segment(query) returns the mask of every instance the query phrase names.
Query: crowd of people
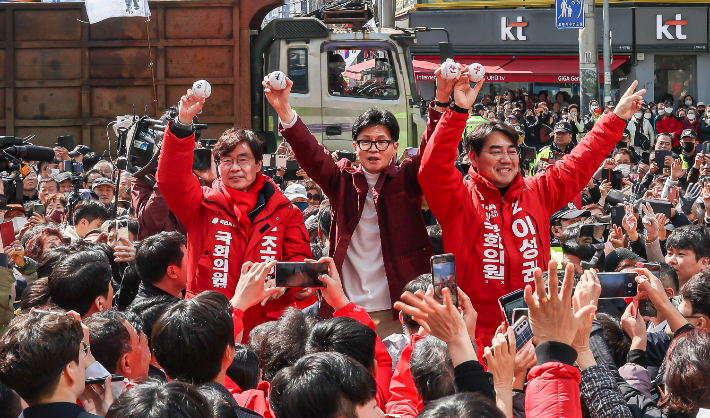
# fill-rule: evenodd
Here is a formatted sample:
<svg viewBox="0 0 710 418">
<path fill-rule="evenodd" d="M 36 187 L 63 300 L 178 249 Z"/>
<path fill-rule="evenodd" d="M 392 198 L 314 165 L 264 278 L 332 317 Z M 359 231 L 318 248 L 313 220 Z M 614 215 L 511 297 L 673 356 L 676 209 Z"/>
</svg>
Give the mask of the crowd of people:
<svg viewBox="0 0 710 418">
<path fill-rule="evenodd" d="M 28 162 L 23 184 L 24 203 L 6 205 L 2 227 L 13 228 L 14 241 L 0 244 L 0 417 L 261 417 L 268 418 L 471 417 L 697 417 L 710 407 L 710 240 L 706 210 L 710 202 L 710 152 L 704 155 L 702 136 L 708 128 L 703 106 L 687 96 L 681 105 L 645 103 L 635 81 L 619 100 L 585 116 L 560 93 L 552 104 L 540 93 L 536 102 L 512 92 L 490 112 L 490 97 L 478 98 L 483 81 L 471 86 L 464 65 L 461 78 L 446 81 L 437 70 L 437 97 L 429 104 L 427 126 L 417 149 L 399 149 L 400 128 L 392 112 L 372 107 L 352 122 L 353 152 L 326 150 L 290 105 L 291 80 L 279 91 L 264 80 L 264 94 L 278 116 L 282 141 L 275 153 L 298 163 L 297 180 L 288 180 L 284 170 L 266 170 L 264 145 L 252 131 L 235 127 L 224 132 L 212 148 L 213 162 L 209 169 L 193 170 L 196 143 L 193 122 L 206 100 L 189 91 L 181 98 L 178 115 L 165 129 L 156 171 L 139 177 L 118 169 L 82 145 L 71 151 L 57 146 L 53 162 Z M 322 263 L 319 287 L 281 287 L 276 270 L 283 262 Z M 522 289 L 531 338 L 518 345 L 520 328 L 501 309 L 499 298 Z M 605 299 L 600 278 L 603 272 L 633 272 L 634 296 Z M 431 258 L 448 253 L 455 258 L 455 279 L 434 291 Z M 582 229 L 607 231 L 584 240 Z M 83 176 L 67 169 L 83 163 Z"/>
</svg>

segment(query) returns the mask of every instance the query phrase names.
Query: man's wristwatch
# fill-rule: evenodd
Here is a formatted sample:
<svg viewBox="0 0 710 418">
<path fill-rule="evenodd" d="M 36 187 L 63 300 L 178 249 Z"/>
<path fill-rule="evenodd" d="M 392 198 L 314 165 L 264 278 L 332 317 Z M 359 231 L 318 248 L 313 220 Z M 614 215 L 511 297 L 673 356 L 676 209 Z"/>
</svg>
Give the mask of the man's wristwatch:
<svg viewBox="0 0 710 418">
<path fill-rule="evenodd" d="M 193 123 L 188 124 L 184 124 L 180 122 L 179 117 L 177 117 L 173 120 L 173 124 L 174 124 L 176 128 L 189 131 L 193 131 L 194 127 Z"/>
<path fill-rule="evenodd" d="M 439 101 L 435 99 L 434 102 L 435 106 L 445 108 L 450 106 L 452 102 L 452 101 L 450 98 L 448 102 L 439 102 Z"/>
</svg>

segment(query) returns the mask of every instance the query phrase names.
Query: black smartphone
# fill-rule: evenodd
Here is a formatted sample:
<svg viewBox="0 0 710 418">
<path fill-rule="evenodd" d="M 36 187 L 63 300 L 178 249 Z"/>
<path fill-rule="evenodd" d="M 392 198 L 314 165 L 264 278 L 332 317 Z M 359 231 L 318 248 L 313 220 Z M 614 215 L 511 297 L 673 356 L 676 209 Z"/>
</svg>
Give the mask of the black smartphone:
<svg viewBox="0 0 710 418">
<path fill-rule="evenodd" d="M 513 313 L 516 308 L 527 308 L 527 304 L 525 303 L 523 290 L 521 289 L 510 293 L 499 298 L 499 304 L 500 308 L 504 315 L 506 321 L 509 325 L 514 323 L 513 318 Z"/>
<path fill-rule="evenodd" d="M 625 215 L 625 210 L 624 206 L 618 205 L 616 206 L 612 206 L 611 209 L 611 224 L 620 227 L 622 227 L 623 219 Z"/>
<path fill-rule="evenodd" d="M 324 287 L 324 283 L 318 279 L 319 276 L 328 273 L 328 263 L 288 262 L 277 262 L 275 270 L 275 287 L 295 288 L 316 287 Z"/>
<path fill-rule="evenodd" d="M 62 147 L 68 150 L 68 151 L 72 151 L 75 147 L 73 135 L 66 135 L 62 136 L 58 136 L 57 139 L 56 146 Z"/>
<path fill-rule="evenodd" d="M 662 213 L 670 220 L 671 214 L 671 209 L 673 205 L 668 201 L 652 199 L 646 199 L 644 200 L 650 204 L 655 214 Z"/>
<path fill-rule="evenodd" d="M 40 204 L 35 204 L 33 207 L 33 213 L 35 213 L 41 216 L 44 216 L 46 213 L 46 209 L 44 205 Z"/>
<path fill-rule="evenodd" d="M 656 152 L 655 150 L 654 160 L 658 166 L 661 170 L 664 168 L 671 168 L 665 165 L 665 158 L 672 155 L 671 151 L 663 150 L 657 150 Z"/>
<path fill-rule="evenodd" d="M 638 275 L 634 272 L 604 272 L 597 275 L 600 281 L 601 291 L 600 299 L 604 299 L 627 298 L 637 296 L 637 284 L 635 279 Z"/>
<path fill-rule="evenodd" d="M 354 152 L 338 151 L 338 156 L 339 160 L 342 159 L 346 159 L 354 163 L 356 160 L 356 155 Z M 416 154 L 416 148 L 414 154 L 410 154 L 408 155 L 412 155 Z"/>
<path fill-rule="evenodd" d="M 289 160 L 286 164 L 286 170 L 282 178 L 285 181 L 297 181 L 304 179 L 296 174 L 300 170 L 300 166 L 296 160 Z"/>
<path fill-rule="evenodd" d="M 210 168 L 211 166 L 212 153 L 210 149 L 198 148 L 194 150 L 193 165 L 193 170 L 205 170 Z"/>
<path fill-rule="evenodd" d="M 649 299 L 643 299 L 638 301 L 638 313 L 644 317 L 656 317 L 658 313 L 653 302 Z"/>
<path fill-rule="evenodd" d="M 517 147 L 519 148 L 520 159 L 525 161 L 534 160 L 536 156 L 536 150 L 534 147 L 522 146 Z"/>
<path fill-rule="evenodd" d="M 580 227 L 577 242 L 579 245 L 598 244 L 603 244 L 608 236 L 609 224 L 605 223 L 597 223 L 593 224 L 585 224 Z"/>
<path fill-rule="evenodd" d="M 660 263 L 637 263 L 638 268 L 643 268 L 647 269 L 656 276 L 660 278 Z"/>
<path fill-rule="evenodd" d="M 106 379 L 109 376 L 107 376 L 103 378 L 98 378 L 86 379 L 85 381 L 85 385 L 100 384 L 104 384 Z M 125 380 L 123 376 L 119 374 L 111 374 L 111 382 L 116 382 Z"/>
<path fill-rule="evenodd" d="M 650 165 L 650 152 L 646 151 L 643 151 L 641 155 L 641 163 L 643 163 L 647 165 Z"/>
<path fill-rule="evenodd" d="M 430 260 L 431 264 L 432 278 L 432 285 L 434 289 L 434 298 L 443 304 L 443 297 L 442 290 L 445 288 L 450 288 L 452 300 L 456 307 L 458 307 L 458 300 L 457 285 L 455 269 L 455 256 L 452 254 L 442 254 L 444 255 L 432 256 Z"/>
<path fill-rule="evenodd" d="M 616 171 L 608 169 L 602 169 L 601 179 L 610 182 L 612 189 L 618 190 L 622 190 L 622 174 L 620 171 Z"/>
<path fill-rule="evenodd" d="M 710 155 L 710 141 L 705 141 L 702 145 L 702 152 L 705 156 Z"/>
</svg>

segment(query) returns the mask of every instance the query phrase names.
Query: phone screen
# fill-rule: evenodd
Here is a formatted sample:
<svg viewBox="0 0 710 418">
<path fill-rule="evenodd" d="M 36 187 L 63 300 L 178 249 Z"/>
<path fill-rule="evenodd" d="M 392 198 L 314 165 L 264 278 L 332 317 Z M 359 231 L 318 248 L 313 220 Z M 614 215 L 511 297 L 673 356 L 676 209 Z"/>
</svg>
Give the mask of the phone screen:
<svg viewBox="0 0 710 418">
<path fill-rule="evenodd" d="M 638 313 L 642 315 L 643 317 L 647 317 L 651 318 L 657 316 L 657 310 L 653 302 L 649 299 L 643 299 L 639 300 L 638 307 Z"/>
<path fill-rule="evenodd" d="M 458 303 L 457 286 L 455 270 L 455 257 L 451 254 L 444 254 L 446 255 L 434 256 L 431 259 L 432 279 L 432 283 L 434 290 L 434 296 L 439 302 L 443 304 L 443 297 L 442 290 L 446 287 L 450 288 L 452 298 L 454 305 L 458 307 Z"/>
<path fill-rule="evenodd" d="M 516 323 L 520 318 L 524 316 L 528 317 L 529 315 L 529 309 L 527 308 L 515 308 L 513 311 L 513 317 L 512 315 L 513 323 Z"/>
<path fill-rule="evenodd" d="M 275 273 L 275 283 L 276 287 L 324 287 L 324 283 L 318 279 L 319 276 L 328 273 L 328 263 L 285 262 L 280 262 L 276 264 Z"/>
<path fill-rule="evenodd" d="M 503 296 L 499 300 L 499 304 L 504 314 L 505 319 L 508 324 L 513 324 L 513 313 L 516 308 L 527 308 L 527 304 L 525 303 L 522 289 L 516 291 Z"/>
<path fill-rule="evenodd" d="M 607 272 L 605 273 L 598 273 L 601 287 L 601 293 L 600 298 L 603 299 L 625 298 L 637 296 L 637 284 L 635 279 L 638 275 L 634 272 Z"/>
<path fill-rule="evenodd" d="M 419 149 L 420 148 L 413 148 L 409 150 L 408 151 L 408 156 L 412 156 L 416 155 Z"/>
<path fill-rule="evenodd" d="M 199 149 L 194 149 L 193 162 L 193 170 L 205 170 L 211 168 L 211 162 L 212 154 L 211 150 L 202 148 L 197 148 Z"/>
</svg>

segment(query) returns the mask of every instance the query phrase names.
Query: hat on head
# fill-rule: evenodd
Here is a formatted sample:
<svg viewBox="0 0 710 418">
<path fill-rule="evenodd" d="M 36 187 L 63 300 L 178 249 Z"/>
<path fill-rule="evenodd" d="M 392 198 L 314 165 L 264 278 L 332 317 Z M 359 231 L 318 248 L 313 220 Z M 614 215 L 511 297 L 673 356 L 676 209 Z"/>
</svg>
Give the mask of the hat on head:
<svg viewBox="0 0 710 418">
<path fill-rule="evenodd" d="M 480 103 L 477 103 L 473 105 L 473 111 L 476 112 L 482 111 L 485 110 L 485 106 L 484 105 Z"/>
<path fill-rule="evenodd" d="M 696 132 L 692 129 L 684 129 L 681 133 L 680 137 L 681 139 L 684 138 L 689 137 L 695 140 L 699 139 L 698 138 Z"/>
<path fill-rule="evenodd" d="M 68 155 L 74 157 L 78 156 L 79 155 L 85 155 L 92 151 L 88 146 L 84 145 L 77 145 L 74 150 L 69 152 Z"/>
<path fill-rule="evenodd" d="M 587 210 L 581 210 L 576 207 L 572 201 L 568 205 L 554 213 L 550 219 L 551 225 L 554 221 L 561 220 L 570 220 L 579 217 L 587 217 L 591 216 L 591 212 Z"/>
<path fill-rule="evenodd" d="M 615 108 L 613 107 L 615 106 L 613 101 L 607 101 L 605 104 L 606 108 L 607 107 Z"/>
<path fill-rule="evenodd" d="M 94 190 L 99 186 L 104 185 L 108 185 L 114 188 L 115 190 L 115 185 L 110 179 L 103 177 L 95 179 L 92 183 L 92 190 Z"/>
<path fill-rule="evenodd" d="M 567 122 L 561 121 L 556 124 L 553 133 L 563 132 L 564 133 L 572 133 L 572 129 L 571 125 Z"/>
<path fill-rule="evenodd" d="M 318 228 L 318 218 L 316 215 L 312 215 L 305 221 L 305 225 L 308 231 L 311 231 Z"/>
<path fill-rule="evenodd" d="M 628 129 L 624 129 L 623 137 L 630 137 L 630 131 Z"/>
<path fill-rule="evenodd" d="M 701 101 L 702 102 L 698 102 L 697 104 L 698 108 L 700 106 L 706 106 L 706 105 L 705 103 Z"/>
<path fill-rule="evenodd" d="M 525 135 L 525 129 L 523 125 L 517 123 L 512 125 L 516 132 L 520 135 Z"/>
<path fill-rule="evenodd" d="M 71 180 L 71 173 L 67 172 L 60 172 L 55 178 L 56 182 L 59 183 L 63 182 L 64 181 Z"/>
<path fill-rule="evenodd" d="M 285 189 L 284 194 L 290 201 L 292 201 L 297 198 L 301 197 L 302 198 L 307 199 L 307 192 L 305 188 L 302 184 L 291 184 Z"/>
</svg>

